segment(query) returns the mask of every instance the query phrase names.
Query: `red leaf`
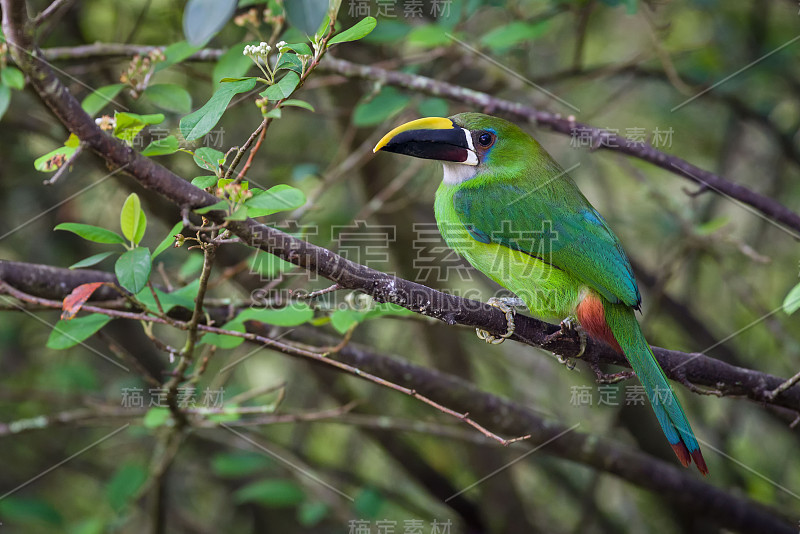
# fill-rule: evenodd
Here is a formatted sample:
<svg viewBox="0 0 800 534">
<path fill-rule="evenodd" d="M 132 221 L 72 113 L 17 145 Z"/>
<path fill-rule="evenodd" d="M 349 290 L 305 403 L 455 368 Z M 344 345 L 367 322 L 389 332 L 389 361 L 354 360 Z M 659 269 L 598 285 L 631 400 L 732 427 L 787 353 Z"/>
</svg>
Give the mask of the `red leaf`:
<svg viewBox="0 0 800 534">
<path fill-rule="evenodd" d="M 63 311 L 61 317 L 64 320 L 69 320 L 73 318 L 81 308 L 83 305 L 100 286 L 104 285 L 104 282 L 97 282 L 93 283 L 89 283 L 78 286 L 66 297 L 64 298 L 62 306 Z"/>
</svg>

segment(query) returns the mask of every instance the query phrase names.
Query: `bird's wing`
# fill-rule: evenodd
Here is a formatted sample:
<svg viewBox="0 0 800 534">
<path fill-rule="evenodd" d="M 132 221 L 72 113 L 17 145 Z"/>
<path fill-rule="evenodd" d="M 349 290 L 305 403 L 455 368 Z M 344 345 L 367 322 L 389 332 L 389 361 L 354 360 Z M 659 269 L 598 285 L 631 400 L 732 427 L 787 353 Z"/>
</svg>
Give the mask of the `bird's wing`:
<svg viewBox="0 0 800 534">
<path fill-rule="evenodd" d="M 597 291 L 612 303 L 622 302 L 629 306 L 637 307 L 641 302 L 641 297 L 629 262 L 618 240 L 602 217 L 576 188 L 574 193 L 566 193 L 573 198 L 546 198 L 547 191 L 527 191 L 522 187 L 506 183 L 484 184 L 475 186 L 465 184 L 453 196 L 454 209 L 459 219 L 473 238 L 484 243 L 496 243 L 531 255 L 569 273 Z"/>
</svg>

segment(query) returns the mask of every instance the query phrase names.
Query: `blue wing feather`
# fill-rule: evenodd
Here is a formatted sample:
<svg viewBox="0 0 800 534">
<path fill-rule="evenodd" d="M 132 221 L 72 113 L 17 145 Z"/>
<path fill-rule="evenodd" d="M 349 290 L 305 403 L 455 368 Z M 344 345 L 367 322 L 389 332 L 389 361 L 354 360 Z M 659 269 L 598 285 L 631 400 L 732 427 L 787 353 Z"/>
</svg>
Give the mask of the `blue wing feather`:
<svg viewBox="0 0 800 534">
<path fill-rule="evenodd" d="M 600 214 L 596 211 L 575 186 L 559 191 L 572 198 L 553 198 L 548 196 L 551 190 L 531 191 L 513 184 L 495 181 L 482 181 L 475 184 L 464 183 L 453 195 L 454 208 L 461 222 L 473 238 L 484 243 L 493 242 L 529 254 L 571 274 L 600 293 L 611 302 L 636 307 L 641 303 L 641 297 L 629 262 L 618 240 Z"/>
</svg>

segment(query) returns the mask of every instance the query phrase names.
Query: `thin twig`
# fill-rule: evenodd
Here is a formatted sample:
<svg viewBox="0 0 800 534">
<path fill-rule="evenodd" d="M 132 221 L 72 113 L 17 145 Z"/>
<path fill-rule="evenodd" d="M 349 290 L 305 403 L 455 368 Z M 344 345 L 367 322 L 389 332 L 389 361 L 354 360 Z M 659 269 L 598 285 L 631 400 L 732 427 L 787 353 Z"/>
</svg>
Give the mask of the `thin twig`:
<svg viewBox="0 0 800 534">
<path fill-rule="evenodd" d="M 38 27 L 44 23 L 47 19 L 53 16 L 64 7 L 68 5 L 75 0 L 55 0 L 43 11 L 37 15 L 34 19 L 32 23 L 34 27 Z"/>
<path fill-rule="evenodd" d="M 188 335 L 185 345 L 181 352 L 181 357 L 172 377 L 165 385 L 167 392 L 167 402 L 180 427 L 187 422 L 178 404 L 178 387 L 183 380 L 185 372 L 194 360 L 194 352 L 198 337 L 198 329 L 200 320 L 203 315 L 203 305 L 216 249 L 215 245 L 205 244 L 203 248 L 204 258 L 195 305 L 191 319 L 187 324 Z"/>
<path fill-rule="evenodd" d="M 229 179 L 245 153 L 253 143 L 256 138 L 256 134 L 258 134 L 257 142 L 250 154 L 244 168 L 237 176 L 233 183 L 236 184 L 240 183 L 249 168 L 256 153 L 260 147 L 266 132 L 272 122 L 272 118 L 265 117 L 259 126 L 250 136 L 244 146 L 238 149 L 235 157 L 225 174 L 224 178 Z M 326 33 L 319 42 L 312 60 L 302 71 L 300 75 L 300 79 L 295 91 L 302 86 L 309 76 L 318 66 L 320 61 L 327 51 L 327 43 L 333 36 L 336 17 L 331 15 Z M 280 109 L 287 98 L 279 99 L 275 104 L 272 109 Z"/>
<path fill-rule="evenodd" d="M 295 293 L 298 299 L 313 299 L 323 295 L 343 289 L 338 283 L 334 283 L 334 284 L 326 288 L 314 291 L 307 294 L 301 294 L 299 291 Z"/>
<path fill-rule="evenodd" d="M 646 143 L 631 143 L 624 137 L 604 129 L 580 123 L 572 118 L 537 109 L 512 101 L 500 99 L 484 93 L 423 76 L 354 63 L 341 59 L 329 57 L 318 66 L 321 71 L 333 72 L 348 77 L 378 81 L 384 84 L 410 89 L 422 93 L 448 98 L 468 104 L 480 109 L 490 109 L 497 113 L 526 120 L 559 133 L 573 136 L 576 132 L 591 132 L 592 137 L 597 139 L 597 148 L 616 151 L 641 159 L 693 182 L 710 184 L 714 189 L 753 207 L 766 216 L 800 232 L 800 215 L 777 201 L 708 171 L 699 168 L 679 157 L 663 152 Z M 50 48 L 43 51 L 46 60 L 87 59 L 102 57 L 128 57 L 137 54 L 145 54 L 158 47 L 142 45 L 123 45 L 115 42 L 71 47 Z M 215 61 L 226 51 L 218 49 L 205 49 L 197 52 L 188 59 L 196 61 Z"/>
<path fill-rule="evenodd" d="M 251 134 L 243 146 L 238 148 L 233 160 L 229 166 L 224 176 L 225 179 L 229 179 L 241 160 L 244 154 L 250 147 L 261 133 L 263 130 L 264 132 L 273 119 L 265 117 L 256 129 Z M 239 183 L 244 176 L 240 174 L 234 181 L 234 183 Z"/>
<path fill-rule="evenodd" d="M 255 156 L 260 148 L 263 141 L 265 137 L 266 132 L 266 128 L 262 128 L 259 135 L 255 145 L 249 154 L 244 166 L 237 176 L 236 181 L 239 182 L 246 176 L 251 166 Z"/>
<path fill-rule="evenodd" d="M 796 384 L 800 379 L 800 371 L 798 373 L 791 377 L 774 389 L 764 395 L 771 401 L 780 394 Z"/>
<path fill-rule="evenodd" d="M 69 159 L 62 164 L 52 177 L 48 179 L 43 181 L 43 185 L 52 185 L 56 183 L 68 170 L 74 162 L 82 152 L 85 145 L 82 143 L 80 143 L 73 154 L 69 158 Z"/>
<path fill-rule="evenodd" d="M 327 353 L 322 353 L 306 350 L 249 332 L 241 332 L 188 322 L 189 323 L 141 314 L 102 309 L 84 305 L 84 310 L 116 317 L 132 318 L 143 321 L 167 324 L 191 331 L 201 331 L 243 338 L 247 340 L 262 343 L 265 347 L 274 349 L 289 355 L 305 357 L 335 368 L 385 387 L 410 396 L 446 414 L 456 418 L 471 426 L 487 437 L 505 446 L 521 440 L 528 439 L 529 435 L 506 439 L 490 431 L 469 417 L 469 413 L 460 413 L 434 401 L 410 388 L 404 387 L 352 366 L 329 358 Z M 178 421 L 188 425 L 184 412 L 177 405 L 177 387 L 188 364 L 187 354 L 183 354 L 182 359 L 172 378 L 165 388 L 170 390 L 167 397 L 169 404 L 171 396 L 175 407 L 174 411 L 170 403 L 171 410 Z M 49 303 L 51 307 L 60 308 L 61 303 L 27 295 L 9 286 L 0 280 L 0 291 L 4 291 L 21 300 L 42 303 Z M 202 303 L 200 291 L 198 293 L 198 302 Z M 201 289 L 203 284 L 201 274 Z"/>
</svg>

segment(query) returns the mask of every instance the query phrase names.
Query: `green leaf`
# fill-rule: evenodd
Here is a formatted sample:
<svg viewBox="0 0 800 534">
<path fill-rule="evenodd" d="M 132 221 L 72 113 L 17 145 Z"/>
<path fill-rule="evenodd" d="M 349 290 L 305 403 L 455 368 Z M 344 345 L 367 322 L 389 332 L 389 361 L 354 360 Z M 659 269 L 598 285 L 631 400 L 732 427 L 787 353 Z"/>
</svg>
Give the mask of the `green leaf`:
<svg viewBox="0 0 800 534">
<path fill-rule="evenodd" d="M 331 324 L 340 334 L 344 334 L 353 326 L 361 322 L 366 318 L 364 313 L 355 310 L 347 309 L 336 309 L 331 315 Z"/>
<path fill-rule="evenodd" d="M 366 320 L 387 316 L 404 316 L 413 315 L 414 312 L 400 306 L 389 303 L 381 303 L 364 310 L 352 309 L 342 309 L 334 311 L 331 315 L 331 324 L 339 333 L 344 334 L 353 326 Z"/>
<path fill-rule="evenodd" d="M 0 80 L 2 80 L 2 84 L 7 86 L 12 89 L 23 90 L 25 82 L 23 73 L 17 68 L 10 66 L 5 66 L 0 73 Z"/>
<path fill-rule="evenodd" d="M 297 99 L 289 99 L 284 101 L 281 105 L 283 107 L 288 106 L 299 107 L 314 112 L 315 110 L 313 106 L 309 103 L 305 101 Z"/>
<path fill-rule="evenodd" d="M 800 308 L 800 283 L 798 283 L 793 289 L 789 291 L 783 303 L 783 309 L 786 314 L 791 315 Z"/>
<path fill-rule="evenodd" d="M 216 84 L 226 78 L 231 79 L 231 81 L 239 81 L 248 71 L 253 65 L 252 60 L 248 57 L 243 55 L 244 48 L 253 42 L 247 43 L 242 42 L 235 45 L 222 54 L 214 67 L 212 77 L 213 83 Z"/>
<path fill-rule="evenodd" d="M 292 50 L 298 54 L 303 55 L 312 56 L 313 53 L 310 47 L 305 43 L 296 43 L 294 44 L 288 44 L 283 48 L 288 48 Z"/>
<path fill-rule="evenodd" d="M 199 176 L 192 179 L 191 183 L 197 187 L 204 189 L 215 185 L 218 181 L 218 177 L 214 175 L 215 176 Z"/>
<path fill-rule="evenodd" d="M 286 12 L 286 16 L 291 26 L 298 29 L 308 35 L 314 35 L 320 25 L 327 15 L 328 7 L 328 0 L 294 0 L 296 1 L 285 2 L 284 7 Z"/>
<path fill-rule="evenodd" d="M 120 212 L 120 224 L 123 235 L 134 244 L 138 245 L 144 235 L 146 228 L 146 216 L 141 207 L 140 199 L 136 193 L 131 193 L 127 198 Z"/>
<path fill-rule="evenodd" d="M 201 344 L 206 344 L 213 345 L 219 348 L 226 349 L 231 349 L 239 346 L 245 341 L 244 338 L 225 334 L 205 333 L 201 339 Z M 246 331 L 243 322 L 238 319 L 238 316 L 237 318 L 224 324 L 221 329 L 244 333 Z"/>
<path fill-rule="evenodd" d="M 78 223 L 60 223 L 53 230 L 62 230 L 72 232 L 89 241 L 108 244 L 125 244 L 125 239 L 115 232 L 96 226 Z"/>
<path fill-rule="evenodd" d="M 269 458 L 262 454 L 247 452 L 218 453 L 212 458 L 211 465 L 213 473 L 218 476 L 228 478 L 249 477 L 271 466 L 273 462 Z"/>
<path fill-rule="evenodd" d="M 313 319 L 314 314 L 313 310 L 305 302 L 293 302 L 282 308 L 272 309 L 262 309 L 250 308 L 241 312 L 236 318 L 237 321 L 242 321 L 253 320 L 277 326 L 283 326 L 285 327 L 301 325 Z"/>
<path fill-rule="evenodd" d="M 549 19 L 535 23 L 531 23 L 518 21 L 498 27 L 482 36 L 479 41 L 481 45 L 487 47 L 493 51 L 503 51 L 526 41 L 531 41 L 542 35 L 550 28 Z"/>
<path fill-rule="evenodd" d="M 354 125 L 359 126 L 375 126 L 400 113 L 406 106 L 410 102 L 411 98 L 392 87 L 383 87 L 379 93 L 371 98 L 363 98 L 355 108 L 352 119 Z"/>
<path fill-rule="evenodd" d="M 119 83 L 98 88 L 92 92 L 83 100 L 81 105 L 84 111 L 89 115 L 93 117 L 105 107 L 109 103 L 111 103 L 125 86 L 125 84 Z"/>
<path fill-rule="evenodd" d="M 190 283 L 180 289 L 167 293 L 157 288 L 155 290 L 157 296 L 165 313 L 169 312 L 173 308 L 177 306 L 182 307 L 188 310 L 193 310 L 195 305 L 195 301 L 199 287 L 199 279 L 195 279 Z M 149 288 L 146 287 L 136 294 L 136 299 L 141 302 L 150 309 L 157 310 L 157 305 L 153 296 Z M 203 255 L 199 255 L 201 260 Z"/>
<path fill-rule="evenodd" d="M 171 247 L 175 241 L 175 235 L 179 233 L 183 228 L 183 223 L 182 221 L 175 224 L 172 228 L 169 233 L 161 242 L 156 248 L 153 253 L 151 257 L 152 260 L 155 260 L 157 256 L 158 256 L 167 249 Z"/>
<path fill-rule="evenodd" d="M 111 255 L 115 252 L 104 252 L 102 253 L 96 254 L 79 261 L 70 266 L 69 265 L 69 269 L 75 269 L 87 267 L 95 265 Z"/>
<path fill-rule="evenodd" d="M 224 113 L 230 101 L 234 95 L 252 90 L 256 82 L 255 78 L 222 84 L 207 103 L 196 111 L 182 118 L 180 122 L 180 132 L 187 141 L 198 139 L 210 131 L 218 122 Z"/>
<path fill-rule="evenodd" d="M 225 154 L 218 150 L 208 147 L 201 147 L 195 151 L 193 157 L 196 164 L 201 168 L 215 173 L 220 165 L 224 164 L 225 158 Z"/>
<path fill-rule="evenodd" d="M 330 17 L 326 10 L 325 15 L 319 25 L 314 35 L 314 40 L 319 42 L 323 36 L 327 31 L 330 25 Z"/>
<path fill-rule="evenodd" d="M 229 209 L 230 205 L 227 200 L 223 200 L 211 205 L 195 209 L 194 212 L 198 214 L 204 214 L 209 212 L 218 210 L 225 211 Z"/>
<path fill-rule="evenodd" d="M 273 85 L 270 86 L 264 91 L 260 95 L 274 101 L 288 98 L 294 91 L 297 87 L 300 81 L 299 75 L 293 71 L 288 71 L 283 77 Z"/>
<path fill-rule="evenodd" d="M 438 25 L 431 24 L 414 27 L 405 39 L 409 44 L 425 48 L 433 48 L 446 45 L 451 44 L 452 40 L 446 35 L 445 29 Z"/>
<path fill-rule="evenodd" d="M 125 289 L 135 294 L 140 292 L 146 285 L 151 271 L 151 258 L 149 249 L 145 247 L 137 247 L 122 254 L 115 264 L 115 271 L 119 284 Z"/>
<path fill-rule="evenodd" d="M 379 491 L 370 487 L 367 487 L 360 492 L 356 497 L 354 505 L 355 513 L 356 517 L 361 517 L 371 519 L 377 517 L 383 507 L 385 500 Z"/>
<path fill-rule="evenodd" d="M 320 523 L 329 513 L 329 508 L 323 501 L 306 501 L 301 504 L 298 509 L 298 522 L 304 527 L 312 527 Z"/>
<path fill-rule="evenodd" d="M 421 101 L 418 106 L 419 113 L 424 117 L 447 117 L 449 114 L 449 107 L 448 102 L 444 99 L 436 97 L 430 97 Z"/>
<path fill-rule="evenodd" d="M 102 534 L 107 531 L 107 524 L 109 521 L 105 518 L 97 516 L 99 517 L 92 517 L 78 520 L 70 526 L 69 533 L 72 534 Z"/>
<path fill-rule="evenodd" d="M 43 523 L 56 527 L 58 531 L 63 531 L 63 518 L 59 512 L 48 502 L 42 499 L 36 498 L 27 498 L 14 495 L 11 495 L 0 500 L 0 515 L 3 519 L 5 525 L 14 525 L 20 531 L 28 531 L 21 526 L 24 525 L 38 525 L 40 530 Z"/>
<path fill-rule="evenodd" d="M 274 108 L 268 112 L 264 115 L 266 118 L 279 119 L 281 118 L 282 114 L 281 109 L 279 108 Z"/>
<path fill-rule="evenodd" d="M 302 73 L 303 63 L 297 55 L 292 53 L 285 53 L 280 56 L 280 58 L 275 67 L 276 71 L 281 69 L 294 71 L 299 74 Z"/>
<path fill-rule="evenodd" d="M 76 147 L 62 146 L 38 158 L 34 162 L 34 167 L 41 172 L 54 172 L 69 160 L 76 151 Z M 59 155 L 63 155 L 64 160 L 60 165 L 56 165 L 56 160 L 52 159 Z"/>
<path fill-rule="evenodd" d="M 356 24 L 348 29 L 333 36 L 333 37 L 327 44 L 332 45 L 339 43 L 353 41 L 361 39 L 369 34 L 375 27 L 377 23 L 376 18 L 369 16 L 367 16 Z"/>
<path fill-rule="evenodd" d="M 203 44 L 197 45 L 192 45 L 185 41 L 181 41 L 172 44 L 167 47 L 164 52 L 166 60 L 157 64 L 154 70 L 156 73 L 173 65 L 181 62 L 189 57 L 201 48 L 202 48 Z"/>
<path fill-rule="evenodd" d="M 124 463 L 117 471 L 107 485 L 106 493 L 109 503 L 114 511 L 118 512 L 122 511 L 137 494 L 147 480 L 148 474 L 147 470 L 142 466 L 136 463 Z"/>
<path fill-rule="evenodd" d="M 114 137 L 116 137 L 131 145 L 134 139 L 145 126 L 162 123 L 164 119 L 164 114 L 155 114 L 141 115 L 123 112 L 115 112 L 115 126 L 113 132 Z"/>
<path fill-rule="evenodd" d="M 203 253 L 192 253 L 190 252 L 178 270 L 178 276 L 183 279 L 186 279 L 197 274 L 201 271 L 203 263 Z"/>
<path fill-rule="evenodd" d="M 365 38 L 365 42 L 380 44 L 396 43 L 402 41 L 412 28 L 409 24 L 398 20 L 386 19 L 382 19 L 380 25 L 377 26 L 376 29 Z"/>
<path fill-rule="evenodd" d="M 164 407 L 151 407 L 146 413 L 143 419 L 143 425 L 147 428 L 157 428 L 166 425 L 170 419 L 170 412 L 168 408 Z"/>
<path fill-rule="evenodd" d="M 76 148 L 80 145 L 80 141 L 78 137 L 73 133 L 71 133 L 66 141 L 65 140 L 64 146 L 72 148 Z"/>
<path fill-rule="evenodd" d="M 279 212 L 293 210 L 298 208 L 305 204 L 306 200 L 305 194 L 297 188 L 284 184 L 279 184 L 260 194 L 253 196 L 245 202 L 250 216 L 255 217 L 270 215 Z"/>
<path fill-rule="evenodd" d="M 266 278 L 272 278 L 282 272 L 290 270 L 295 267 L 293 264 L 265 251 L 258 251 L 253 256 L 250 265 L 250 273 L 257 273 Z"/>
<path fill-rule="evenodd" d="M 301 487 L 296 483 L 290 480 L 280 479 L 267 479 L 252 483 L 238 490 L 234 494 L 234 501 L 239 504 L 250 502 L 254 502 L 270 508 L 280 508 L 296 506 L 305 500 L 305 495 Z"/>
<path fill-rule="evenodd" d="M 225 217 L 225 220 L 238 221 L 246 220 L 248 217 L 248 208 L 242 205 L 237 208 L 234 212 L 229 215 Z"/>
<path fill-rule="evenodd" d="M 705 236 L 710 235 L 727 225 L 730 221 L 729 217 L 725 216 L 721 216 L 712 219 L 701 224 L 697 226 L 696 230 L 697 234 Z"/>
<path fill-rule="evenodd" d="M 188 42 L 195 46 L 203 46 L 227 24 L 236 9 L 237 0 L 189 0 L 186 5 L 183 16 L 183 30 Z"/>
<path fill-rule="evenodd" d="M 46 346 L 51 349 L 60 350 L 72 347 L 85 340 L 98 331 L 110 321 L 111 317 L 99 313 L 95 313 L 90 315 L 79 317 L 69 320 L 59 320 L 54 326 L 46 343 Z"/>
<path fill-rule="evenodd" d="M 141 154 L 148 157 L 173 154 L 179 150 L 179 140 L 173 135 L 169 135 L 168 137 L 161 139 L 154 140 L 143 150 Z"/>
<path fill-rule="evenodd" d="M 190 112 L 192 108 L 192 101 L 191 96 L 187 90 L 180 86 L 175 84 L 155 84 L 147 87 L 142 95 L 160 108 L 173 112 L 185 114 Z"/>
<path fill-rule="evenodd" d="M 10 88 L 6 85 L 0 83 L 0 119 L 5 114 L 10 104 L 11 92 Z"/>
</svg>

